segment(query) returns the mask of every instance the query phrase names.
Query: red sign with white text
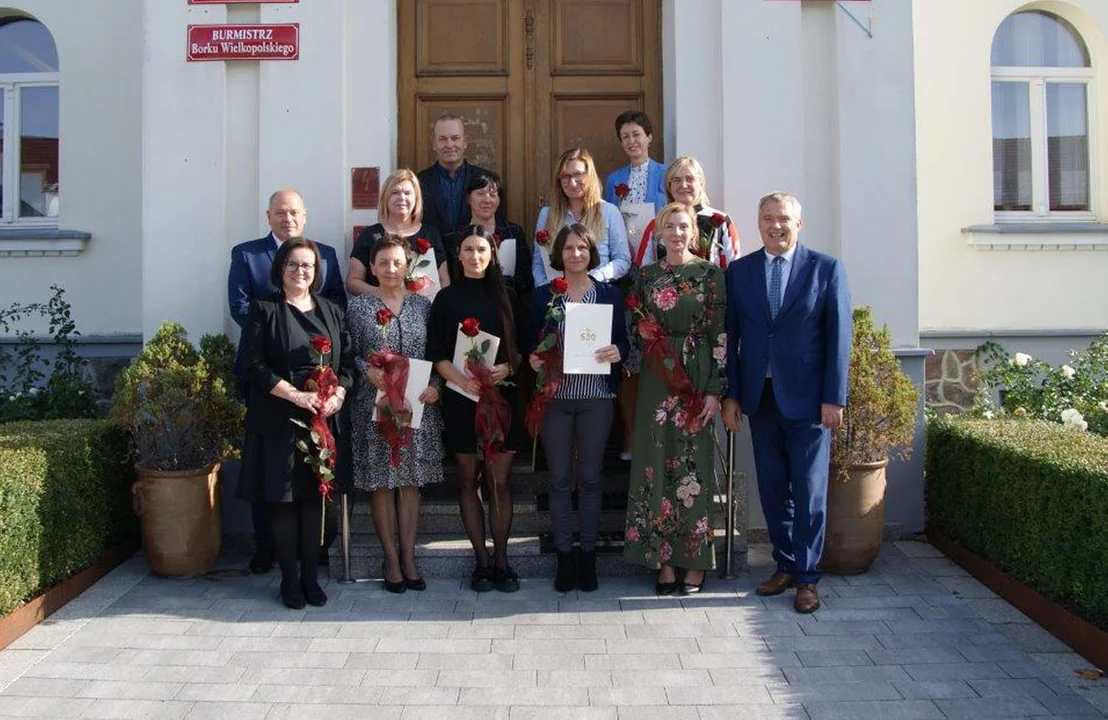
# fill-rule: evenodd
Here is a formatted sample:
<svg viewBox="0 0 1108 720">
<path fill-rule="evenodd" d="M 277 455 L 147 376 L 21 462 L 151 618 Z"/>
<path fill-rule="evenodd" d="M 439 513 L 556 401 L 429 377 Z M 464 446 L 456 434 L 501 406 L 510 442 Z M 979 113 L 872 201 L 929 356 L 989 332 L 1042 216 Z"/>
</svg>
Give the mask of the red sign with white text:
<svg viewBox="0 0 1108 720">
<path fill-rule="evenodd" d="M 200 61 L 268 60 L 299 60 L 299 23 L 286 24 L 208 25 L 188 25 L 187 60 L 191 62 Z"/>
</svg>

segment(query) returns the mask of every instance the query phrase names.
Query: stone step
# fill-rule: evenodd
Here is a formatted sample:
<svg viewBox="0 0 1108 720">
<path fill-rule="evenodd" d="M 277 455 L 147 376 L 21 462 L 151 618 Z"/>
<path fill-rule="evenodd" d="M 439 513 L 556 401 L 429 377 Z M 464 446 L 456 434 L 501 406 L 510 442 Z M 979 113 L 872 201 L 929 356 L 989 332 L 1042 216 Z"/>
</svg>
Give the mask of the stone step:
<svg viewBox="0 0 1108 720">
<path fill-rule="evenodd" d="M 473 568 L 473 551 L 467 537 L 457 534 L 426 534 L 419 537 L 416 546 L 416 558 L 421 573 L 428 577 L 468 577 Z M 535 534 L 521 534 L 510 537 L 508 550 L 509 564 L 522 577 L 552 577 L 556 566 L 556 554 L 543 552 L 542 538 Z M 350 571 L 353 578 L 380 578 L 383 554 L 376 538 L 352 537 L 350 552 Z M 598 544 L 597 561 L 598 575 L 605 576 L 649 575 L 651 570 L 625 562 L 622 558 L 622 548 L 618 543 Z M 746 541 L 736 535 L 733 546 L 733 570 L 738 571 L 746 567 Z M 336 542 L 332 547 L 330 555 L 330 570 L 332 578 L 342 578 L 343 568 L 340 542 Z M 722 563 L 723 532 L 717 534 L 718 559 Z"/>
<path fill-rule="evenodd" d="M 447 534 L 464 532 L 457 503 L 448 505 L 426 504 L 422 506 L 419 522 L 419 532 L 431 534 Z M 514 532 L 536 534 L 552 531 L 549 512 L 536 510 L 534 503 L 513 503 L 514 509 L 512 528 Z M 601 512 L 598 528 L 602 531 L 621 531 L 625 523 L 625 510 Z M 352 515 L 350 526 L 352 534 L 372 535 L 375 531 L 375 525 L 367 512 L 357 512 Z"/>
<path fill-rule="evenodd" d="M 419 529 L 421 533 L 434 534 L 464 533 L 456 499 L 424 501 L 420 510 Z M 553 532 L 550 517 L 544 497 L 517 497 L 513 498 L 513 532 L 528 534 L 537 534 Z M 601 532 L 621 532 L 625 525 L 626 514 L 625 497 L 614 497 L 606 492 L 602 500 L 602 510 L 598 527 Z M 368 501 L 360 499 L 351 509 L 350 530 L 353 535 L 371 536 L 375 532 Z M 713 527 L 724 528 L 723 501 L 719 495 L 713 499 L 711 519 Z M 575 500 L 574 511 L 578 507 Z"/>
</svg>

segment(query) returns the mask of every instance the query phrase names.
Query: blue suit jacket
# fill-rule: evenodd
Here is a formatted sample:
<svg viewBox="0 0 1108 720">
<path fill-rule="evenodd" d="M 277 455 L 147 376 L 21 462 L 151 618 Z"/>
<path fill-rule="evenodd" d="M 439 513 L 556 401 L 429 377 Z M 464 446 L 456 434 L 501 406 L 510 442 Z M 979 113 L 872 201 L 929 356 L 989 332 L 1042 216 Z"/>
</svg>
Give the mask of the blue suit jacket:
<svg viewBox="0 0 1108 720">
<path fill-rule="evenodd" d="M 277 291 L 270 281 L 271 267 L 278 248 L 273 235 L 269 234 L 262 238 L 241 243 L 233 247 L 228 278 L 228 300 L 231 317 L 240 328 L 244 327 L 247 319 L 251 300 L 268 298 Z M 336 251 L 332 246 L 322 243 L 317 243 L 321 255 L 323 284 L 318 294 L 346 310 L 346 295 Z M 243 364 L 243 349 L 240 345 L 236 361 L 236 376 L 241 380 L 245 380 L 245 368 Z"/>
<path fill-rule="evenodd" d="M 852 318 L 850 296 L 844 268 L 840 260 L 798 245 L 777 319 L 771 319 L 765 271 L 766 251 L 761 249 L 731 263 L 725 272 L 728 299 L 726 317 L 728 340 L 727 369 L 729 382 L 727 397 L 737 399 L 746 414 L 751 415 L 758 410 L 766 378 L 767 368 L 771 369 L 774 393 L 780 412 L 785 418 L 819 420 L 823 403 L 845 406 L 852 339 Z"/>
<path fill-rule="evenodd" d="M 665 173 L 666 169 L 664 165 L 652 159 L 648 159 L 647 187 L 645 193 L 645 200 L 654 204 L 656 214 L 668 203 L 665 187 Z M 611 173 L 606 177 L 603 195 L 604 200 L 618 207 L 621 201 L 615 194 L 615 187 L 621 183 L 628 183 L 630 174 L 630 165 L 624 165 Z"/>
</svg>

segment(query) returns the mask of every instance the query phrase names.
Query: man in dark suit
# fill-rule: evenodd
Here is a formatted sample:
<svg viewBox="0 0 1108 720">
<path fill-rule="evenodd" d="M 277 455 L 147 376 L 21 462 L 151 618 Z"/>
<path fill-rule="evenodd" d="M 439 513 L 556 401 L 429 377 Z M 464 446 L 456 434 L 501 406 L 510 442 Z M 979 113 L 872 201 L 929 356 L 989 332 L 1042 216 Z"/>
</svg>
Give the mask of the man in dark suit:
<svg viewBox="0 0 1108 720">
<path fill-rule="evenodd" d="M 296 190 L 277 190 L 271 195 L 266 213 L 271 232 L 264 237 L 239 244 L 232 249 L 228 281 L 228 298 L 230 314 L 240 329 L 246 322 L 250 301 L 254 299 L 266 299 L 277 290 L 270 281 L 272 261 L 281 242 L 303 235 L 306 218 L 306 210 L 301 196 Z M 252 517 L 257 551 L 250 562 L 250 569 L 256 573 L 266 573 L 273 568 L 273 547 L 264 504 L 252 504 Z M 323 243 L 317 243 L 322 259 L 322 268 L 318 271 L 324 279 L 321 295 L 342 307 L 346 308 L 346 296 L 335 249 Z M 240 342 L 235 367 L 236 377 L 242 385 L 240 389 L 244 398 L 248 398 L 243 347 Z"/>
<path fill-rule="evenodd" d="M 436 226 L 448 245 L 447 252 L 453 256 L 457 255 L 458 232 L 470 223 L 471 211 L 465 195 L 465 190 L 471 178 L 487 170 L 469 163 L 464 157 L 468 146 L 462 119 L 452 114 L 443 114 L 436 118 L 432 126 L 431 144 L 437 159 L 435 163 L 417 173 L 422 197 L 424 222 Z M 498 220 L 507 221 L 502 204 L 497 213 Z"/>
<path fill-rule="evenodd" d="M 841 426 L 846 400 L 852 337 L 851 305 L 845 270 L 839 260 L 796 243 L 802 226 L 800 201 L 787 193 L 771 193 L 759 202 L 758 225 L 764 248 L 732 263 L 726 271 L 729 387 L 722 411 L 725 426 L 734 434 L 741 430 L 741 413 L 749 416 L 760 498 L 777 570 L 757 588 L 757 595 L 777 595 L 796 585 L 794 608 L 798 613 L 812 613 L 821 606 L 816 586 L 824 541 L 828 476 L 830 430 Z"/>
</svg>

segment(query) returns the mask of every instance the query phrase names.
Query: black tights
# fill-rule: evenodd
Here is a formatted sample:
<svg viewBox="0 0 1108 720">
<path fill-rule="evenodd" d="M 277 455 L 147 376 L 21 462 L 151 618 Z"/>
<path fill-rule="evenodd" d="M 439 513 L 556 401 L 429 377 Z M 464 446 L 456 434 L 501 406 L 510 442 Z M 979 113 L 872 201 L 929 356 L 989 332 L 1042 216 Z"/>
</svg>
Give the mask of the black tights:
<svg viewBox="0 0 1108 720">
<path fill-rule="evenodd" d="M 273 537 L 275 554 L 281 571 L 283 586 L 294 587 L 298 582 L 305 587 L 318 586 L 318 575 L 321 522 L 321 497 L 316 496 L 303 500 L 268 504 L 267 513 Z"/>
<path fill-rule="evenodd" d="M 489 500 L 489 519 L 494 548 L 494 560 L 496 569 L 507 568 L 507 547 L 513 516 L 513 509 L 508 480 L 514 452 L 501 453 L 496 462 L 484 464 L 485 481 L 494 497 Z M 456 454 L 460 480 L 459 503 L 463 525 L 473 548 L 479 566 L 489 566 L 485 537 L 485 524 L 482 500 L 478 492 L 477 471 L 478 466 L 475 454 Z"/>
</svg>

